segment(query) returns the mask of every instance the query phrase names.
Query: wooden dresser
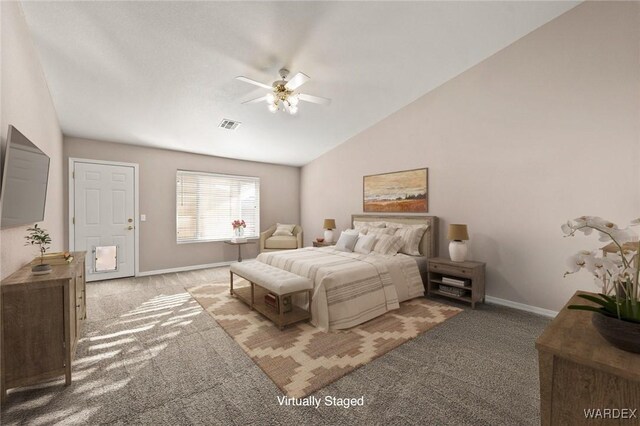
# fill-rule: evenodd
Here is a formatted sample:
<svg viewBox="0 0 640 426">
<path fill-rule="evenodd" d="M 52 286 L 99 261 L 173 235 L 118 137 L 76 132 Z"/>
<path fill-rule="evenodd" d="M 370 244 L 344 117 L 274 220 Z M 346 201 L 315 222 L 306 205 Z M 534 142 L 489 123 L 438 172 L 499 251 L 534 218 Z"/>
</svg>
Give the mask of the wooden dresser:
<svg viewBox="0 0 640 426">
<path fill-rule="evenodd" d="M 27 264 L 15 273 L 2 281 L 0 285 L 2 310 L 0 331 L 2 348 L 0 392 L 3 402 L 8 389 L 34 384 L 64 375 L 68 386 L 71 382 L 71 363 L 86 315 L 85 278 L 85 252 L 74 252 L 72 263 L 63 265 L 52 265 L 52 272 L 46 275 L 36 276 L 31 273 L 31 265 Z"/>
<path fill-rule="evenodd" d="M 635 354 L 615 348 L 600 336 L 591 323 L 592 312 L 569 310 L 565 306 L 537 340 L 536 344 L 539 354 L 541 425 L 553 425 L 640 424 L 640 354 Z M 578 297 L 577 292 L 567 304 L 593 304 Z M 635 409 L 634 418 L 608 418 L 600 416 L 622 416 L 631 414 Z M 619 411 L 603 411 L 606 409 Z"/>
</svg>

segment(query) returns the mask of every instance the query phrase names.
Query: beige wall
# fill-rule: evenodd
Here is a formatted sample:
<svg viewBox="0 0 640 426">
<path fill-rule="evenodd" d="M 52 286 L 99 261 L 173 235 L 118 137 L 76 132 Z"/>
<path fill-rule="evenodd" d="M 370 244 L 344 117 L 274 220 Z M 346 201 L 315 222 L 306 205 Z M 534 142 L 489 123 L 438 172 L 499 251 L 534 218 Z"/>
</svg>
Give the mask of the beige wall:
<svg viewBox="0 0 640 426">
<path fill-rule="evenodd" d="M 470 232 L 470 258 L 488 262 L 487 295 L 558 311 L 577 288 L 596 290 L 587 274 L 563 279 L 565 258 L 580 247 L 599 248 L 598 238 L 569 240 L 561 238 L 560 226 L 565 220 L 585 214 L 600 215 L 623 224 L 640 215 L 640 3 L 585 3 L 532 33 L 363 132 L 301 169 L 301 204 L 306 243 L 321 232 L 322 218 L 335 217 L 339 228 L 347 228 L 350 214 L 362 211 L 362 176 L 429 166 L 430 214 L 441 216 L 440 253 L 448 257 L 445 227 L 450 223 L 468 223 Z"/>
<path fill-rule="evenodd" d="M 138 163 L 140 172 L 139 184 L 140 192 L 139 201 L 141 214 L 146 214 L 148 221 L 140 223 L 140 272 L 151 271 L 236 260 L 237 249 L 221 242 L 182 244 L 176 244 L 176 170 L 181 169 L 261 177 L 261 212 L 260 223 L 263 230 L 276 223 L 300 223 L 300 201 L 299 196 L 300 168 L 236 160 L 143 147 L 73 138 L 64 138 L 65 171 L 68 166 L 68 157 Z M 243 257 L 255 257 L 258 252 L 258 244 L 243 246 Z"/>
<path fill-rule="evenodd" d="M 0 114 L 0 127 L 1 149 L 4 158 L 8 125 L 13 125 L 51 158 L 45 215 L 45 219 L 41 226 L 49 231 L 52 239 L 52 248 L 55 252 L 64 248 L 63 215 L 62 154 L 62 135 L 46 81 L 20 6 L 19 2 L 0 2 L 1 21 Z M 38 254 L 33 248 L 24 246 L 27 225 L 0 231 L 0 277 L 5 278 Z"/>
</svg>

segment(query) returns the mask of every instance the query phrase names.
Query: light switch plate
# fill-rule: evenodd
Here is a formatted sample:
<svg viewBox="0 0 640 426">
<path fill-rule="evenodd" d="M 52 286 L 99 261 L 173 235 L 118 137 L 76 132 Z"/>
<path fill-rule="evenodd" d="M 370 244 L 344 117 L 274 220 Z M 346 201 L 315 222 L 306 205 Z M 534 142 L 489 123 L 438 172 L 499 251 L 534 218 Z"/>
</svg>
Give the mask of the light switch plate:
<svg viewBox="0 0 640 426">
<path fill-rule="evenodd" d="M 141 214 L 140 216 L 140 220 L 141 222 L 145 222 L 146 220 L 146 214 Z"/>
</svg>

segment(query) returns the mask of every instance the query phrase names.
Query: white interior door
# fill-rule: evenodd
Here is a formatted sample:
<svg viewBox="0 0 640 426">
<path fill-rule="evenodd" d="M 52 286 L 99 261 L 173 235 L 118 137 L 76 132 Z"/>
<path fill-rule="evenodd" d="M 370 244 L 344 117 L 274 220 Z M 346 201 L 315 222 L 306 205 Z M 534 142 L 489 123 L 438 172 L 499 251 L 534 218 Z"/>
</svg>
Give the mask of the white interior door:
<svg viewBox="0 0 640 426">
<path fill-rule="evenodd" d="M 91 281 L 134 276 L 136 259 L 135 246 L 135 170 L 133 166 L 110 165 L 75 161 L 74 166 L 74 197 L 73 204 L 74 250 L 87 252 L 87 281 Z"/>
</svg>

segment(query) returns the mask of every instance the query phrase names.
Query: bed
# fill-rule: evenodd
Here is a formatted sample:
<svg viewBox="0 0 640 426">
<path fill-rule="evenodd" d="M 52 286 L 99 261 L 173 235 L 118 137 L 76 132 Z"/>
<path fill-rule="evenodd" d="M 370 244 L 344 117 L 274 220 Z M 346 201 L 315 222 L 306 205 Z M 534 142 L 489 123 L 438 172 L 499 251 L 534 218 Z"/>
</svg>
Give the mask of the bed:
<svg viewBox="0 0 640 426">
<path fill-rule="evenodd" d="M 261 253 L 256 260 L 311 279 L 314 284 L 311 312 L 313 325 L 322 329 L 333 330 L 350 328 L 372 319 L 392 310 L 400 308 L 398 303 L 424 295 L 423 281 L 426 277 L 426 258 L 437 256 L 437 242 L 438 218 L 434 216 L 410 216 L 352 215 L 352 227 L 355 222 L 386 222 L 409 225 L 428 225 L 427 229 L 419 243 L 420 256 L 411 256 L 404 254 L 389 256 L 374 253 L 364 254 L 342 252 L 329 247 L 316 248 L 312 247 L 286 251 Z"/>
</svg>

